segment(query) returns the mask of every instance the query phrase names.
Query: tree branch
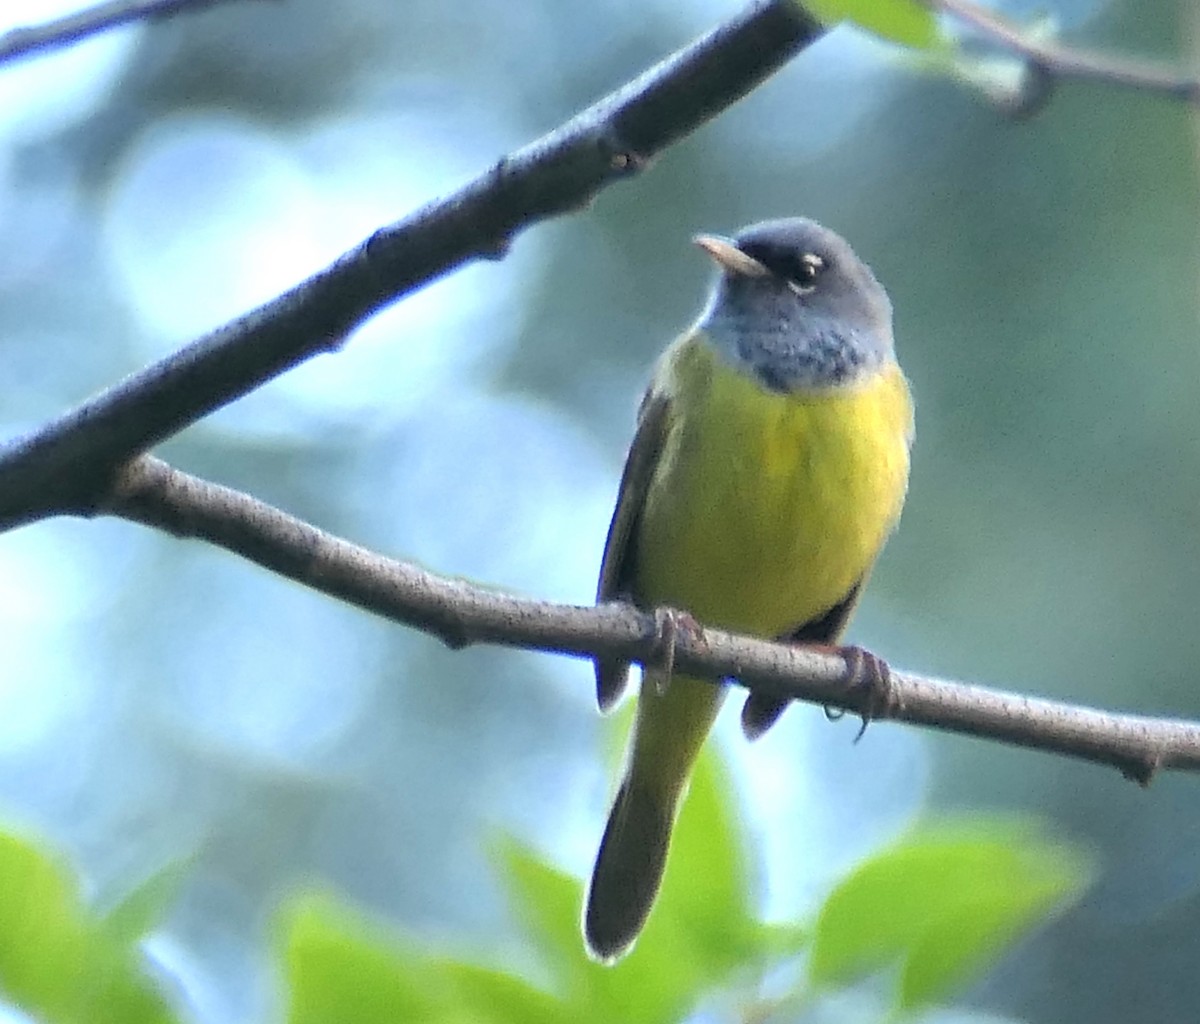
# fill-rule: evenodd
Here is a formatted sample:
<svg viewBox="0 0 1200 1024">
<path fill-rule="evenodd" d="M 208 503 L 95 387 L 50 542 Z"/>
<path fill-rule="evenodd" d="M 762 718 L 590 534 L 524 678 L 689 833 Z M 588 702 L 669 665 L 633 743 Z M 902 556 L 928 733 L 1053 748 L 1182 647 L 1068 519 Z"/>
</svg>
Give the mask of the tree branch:
<svg viewBox="0 0 1200 1024">
<path fill-rule="evenodd" d="M 343 342 L 349 332 L 380 308 L 467 261 L 502 256 L 514 235 L 537 221 L 581 207 L 601 189 L 642 169 L 652 157 L 735 102 L 821 34 L 822 28 L 793 0 L 756 4 L 537 141 L 503 160 L 463 189 L 382 230 L 291 291 L 136 374 L 28 436 L 0 448 L 0 531 L 53 514 L 90 512 L 123 462 L 301 361 Z"/>
<path fill-rule="evenodd" d="M 0 35 L 0 64 L 49 50 L 64 47 L 111 28 L 130 23 L 164 17 L 185 11 L 197 10 L 214 5 L 224 0 L 106 0 L 108 1 L 39 25 L 14 29 Z"/>
<path fill-rule="evenodd" d="M 307 586 L 440 637 L 451 646 L 485 642 L 585 656 L 602 655 L 653 664 L 669 657 L 679 671 L 705 678 L 735 677 L 755 690 L 1113 765 L 1144 783 L 1160 768 L 1200 770 L 1200 724 L 1115 714 L 896 671 L 883 693 L 848 686 L 842 658 L 706 629 L 675 629 L 668 646 L 654 616 L 625 605 L 571 607 L 518 598 L 449 580 L 357 547 L 239 492 L 188 476 L 140 452 L 308 357 L 340 344 L 350 331 L 382 306 L 472 259 L 501 257 L 516 234 L 535 222 L 581 207 L 603 188 L 643 168 L 653 156 L 737 100 L 821 34 L 821 28 L 792 0 L 759 3 L 549 134 L 502 161 L 462 190 L 379 232 L 298 287 L 144 370 L 35 432 L 0 449 L 0 530 L 58 513 L 111 514 L 217 544 Z M 1081 77 L 1164 92 L 1193 101 L 1200 97 L 1197 82 L 1158 69 L 1118 62 L 1028 39 L 1006 22 L 965 0 L 923 0 L 930 6 L 967 22 L 997 44 L 1018 53 L 1043 77 Z M 72 19 L 0 38 L 0 59 L 70 41 L 109 25 L 216 0 L 128 0 L 102 5 Z"/>
<path fill-rule="evenodd" d="M 1040 87 L 1051 81 L 1073 78 L 1161 93 L 1192 103 L 1200 103 L 1200 78 L 1183 74 L 1167 67 L 1146 62 L 1130 61 L 1115 57 L 1066 47 L 1054 42 L 1033 38 L 1012 22 L 969 0 L 921 0 L 929 9 L 946 14 L 970 27 L 989 42 L 1024 59 L 1041 81 L 1034 85 L 1034 104 L 1039 106 L 1047 98 L 1048 90 Z"/>
<path fill-rule="evenodd" d="M 374 553 L 325 532 L 245 494 L 180 472 L 154 457 L 141 456 L 119 473 L 113 490 L 98 511 L 218 545 L 294 581 L 394 621 L 421 629 L 454 647 L 480 642 L 588 657 L 596 655 L 655 664 L 667 656 L 656 616 L 619 603 L 592 607 L 557 605 L 505 594 L 442 577 Z M 1117 714 L 894 670 L 884 693 L 847 686 L 845 661 L 816 650 L 771 643 L 706 628 L 673 630 L 670 656 L 677 671 L 708 679 L 734 678 L 755 691 L 843 709 L 872 718 L 909 722 L 1114 766 L 1145 785 L 1158 769 L 1200 770 L 1200 723 Z"/>
</svg>

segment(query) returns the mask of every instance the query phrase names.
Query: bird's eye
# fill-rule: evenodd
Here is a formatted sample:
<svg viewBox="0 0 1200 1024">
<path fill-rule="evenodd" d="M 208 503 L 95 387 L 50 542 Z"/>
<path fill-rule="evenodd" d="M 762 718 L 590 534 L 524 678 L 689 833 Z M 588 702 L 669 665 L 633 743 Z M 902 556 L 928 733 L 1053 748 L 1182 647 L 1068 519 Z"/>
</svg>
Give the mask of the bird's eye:
<svg viewBox="0 0 1200 1024">
<path fill-rule="evenodd" d="M 824 269 L 826 265 L 823 258 L 813 253 L 803 253 L 798 259 L 795 272 L 789 278 L 804 287 L 812 284 Z"/>
<path fill-rule="evenodd" d="M 786 260 L 781 261 L 777 269 L 773 267 L 773 272 L 784 281 L 791 290 L 802 295 L 811 292 L 816 286 L 817 280 L 826 267 L 826 261 L 817 254 L 806 252 L 797 254 L 789 254 Z"/>
<path fill-rule="evenodd" d="M 827 266 L 825 259 L 815 253 L 784 249 L 751 244 L 742 248 L 746 254 L 759 262 L 775 277 L 788 284 L 792 289 L 805 294 L 814 287 L 816 280 Z"/>
</svg>

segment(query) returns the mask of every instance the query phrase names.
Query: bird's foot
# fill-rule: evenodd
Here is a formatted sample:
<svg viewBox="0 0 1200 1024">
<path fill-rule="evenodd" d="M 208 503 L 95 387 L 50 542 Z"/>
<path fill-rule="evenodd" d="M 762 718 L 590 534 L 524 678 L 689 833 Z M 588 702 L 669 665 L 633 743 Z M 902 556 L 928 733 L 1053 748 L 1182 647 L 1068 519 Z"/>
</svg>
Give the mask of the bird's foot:
<svg viewBox="0 0 1200 1024">
<path fill-rule="evenodd" d="M 676 647 L 679 634 L 685 633 L 695 637 L 702 636 L 702 628 L 696 619 L 688 612 L 667 607 L 659 607 L 654 612 L 657 635 L 654 662 L 646 664 L 647 669 L 653 670 L 655 693 L 661 697 L 665 695 L 669 687 L 674 672 Z"/>
<path fill-rule="evenodd" d="M 888 716 L 892 702 L 892 680 L 890 667 L 885 660 L 858 645 L 827 647 L 828 652 L 841 657 L 845 665 L 845 684 L 858 706 L 858 711 L 861 717 L 861 726 L 854 740 L 855 744 L 861 739 L 871 721 Z M 827 718 L 840 718 L 844 712 L 839 710 L 835 713 L 826 707 Z"/>
</svg>

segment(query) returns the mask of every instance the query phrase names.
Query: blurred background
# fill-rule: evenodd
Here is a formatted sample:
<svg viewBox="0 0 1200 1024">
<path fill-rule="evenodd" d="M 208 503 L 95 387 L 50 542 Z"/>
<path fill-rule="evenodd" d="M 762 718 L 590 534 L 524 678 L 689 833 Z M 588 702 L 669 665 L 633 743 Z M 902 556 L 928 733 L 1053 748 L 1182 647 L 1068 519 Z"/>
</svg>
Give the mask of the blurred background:
<svg viewBox="0 0 1200 1024">
<path fill-rule="evenodd" d="M 919 399 L 911 498 L 850 635 L 902 667 L 1118 709 L 1200 717 L 1200 443 L 1196 117 L 1184 104 L 1102 88 L 1065 86 L 1037 119 L 1014 124 L 966 90 L 843 28 L 636 179 L 608 190 L 587 211 L 522 234 L 506 261 L 466 269 L 378 316 L 336 354 L 318 358 L 172 440 L 163 456 L 391 555 L 545 599 L 589 602 L 639 392 L 655 354 L 698 310 L 710 269 L 688 240 L 696 230 L 727 232 L 758 218 L 805 213 L 847 235 L 892 293 L 900 355 Z M 0 825 L 50 838 L 83 870 L 90 898 L 103 907 L 168 861 L 191 862 L 183 897 L 150 950 L 196 1021 L 259 1022 L 279 1013 L 269 926 L 281 898 L 302 884 L 325 885 L 431 946 L 520 965 L 520 940 L 488 856 L 497 835 L 518 834 L 582 877 L 590 867 L 613 782 L 612 731 L 595 715 L 586 663 L 482 647 L 461 652 L 306 591 L 225 553 L 118 522 L 60 520 L 0 535 Z M 0 68 L 0 436 L 11 437 L 299 280 L 383 225 L 451 189 L 739 8 L 712 0 L 575 3 L 233 1 Z M 966 998 L 978 1011 L 1059 1024 L 1192 1019 L 1200 990 L 1200 780 L 1164 775 L 1143 791 L 1111 771 L 996 745 L 879 723 L 853 746 L 857 724 L 799 707 L 753 749 L 738 740 L 733 706 L 718 731 L 737 780 L 766 916 L 796 920 L 858 859 L 918 819 L 984 810 L 1036 815 L 1097 854 L 1101 878 L 1080 906 L 1026 942 Z M 1051 7 L 1070 41 L 1196 65 L 1191 4 L 1058 0 Z M 9 0 L 0 29 L 40 21 L 77 5 L 51 0 Z"/>
</svg>

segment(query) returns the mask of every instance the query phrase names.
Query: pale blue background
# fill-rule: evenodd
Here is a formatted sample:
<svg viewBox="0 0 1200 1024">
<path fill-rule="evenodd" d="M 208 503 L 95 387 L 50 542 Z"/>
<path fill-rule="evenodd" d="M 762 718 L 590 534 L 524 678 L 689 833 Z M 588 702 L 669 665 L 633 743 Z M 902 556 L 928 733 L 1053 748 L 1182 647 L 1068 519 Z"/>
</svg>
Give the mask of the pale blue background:
<svg viewBox="0 0 1200 1024">
<path fill-rule="evenodd" d="M 1159 98 L 1069 85 L 1036 121 L 1012 124 L 962 88 L 842 29 L 637 179 L 605 192 L 589 210 L 522 235 L 507 260 L 460 272 L 375 318 L 338 353 L 318 358 L 165 445 L 165 457 L 392 555 L 548 599 L 588 602 L 638 394 L 655 353 L 697 310 L 709 272 L 689 235 L 802 211 L 847 234 L 893 294 L 900 354 L 919 397 L 911 503 L 874 579 L 851 636 L 906 667 L 1111 707 L 1197 717 L 1200 640 L 1200 435 L 1195 117 Z M 228 554 L 119 523 L 62 520 L 0 535 L 0 821 L 57 842 L 84 871 L 90 897 L 102 906 L 172 858 L 195 863 L 181 902 L 151 947 L 196 1021 L 263 1021 L 278 1010 L 267 928 L 280 899 L 305 881 L 330 887 L 439 948 L 521 963 L 519 941 L 487 859 L 489 836 L 512 830 L 581 876 L 589 867 L 612 781 L 585 663 L 481 647 L 458 652 L 272 577 Z M 111 33 L 65 52 L 0 67 L 0 437 L 15 435 L 314 271 L 382 225 L 456 186 L 738 8 L 715 0 L 632 2 L 228 2 L 196 16 Z M 807 707 L 750 750 L 723 721 L 770 916 L 802 915 L 848 865 L 923 813 L 1032 812 L 1095 852 L 1104 873 L 1084 904 L 1021 948 L 965 1000 L 984 1011 L 1057 1024 L 1189 1019 L 1200 998 L 1200 780 L 1165 776 L 1144 792 L 1108 770 L 884 723 L 854 747 L 855 722 L 832 724 Z M 1084 3 L 1054 5 L 1071 39 L 1186 62 L 1189 4 L 1124 2 L 1095 12 Z M 11 0 L 0 13 L 0 29 L 48 18 L 71 5 Z"/>
</svg>

